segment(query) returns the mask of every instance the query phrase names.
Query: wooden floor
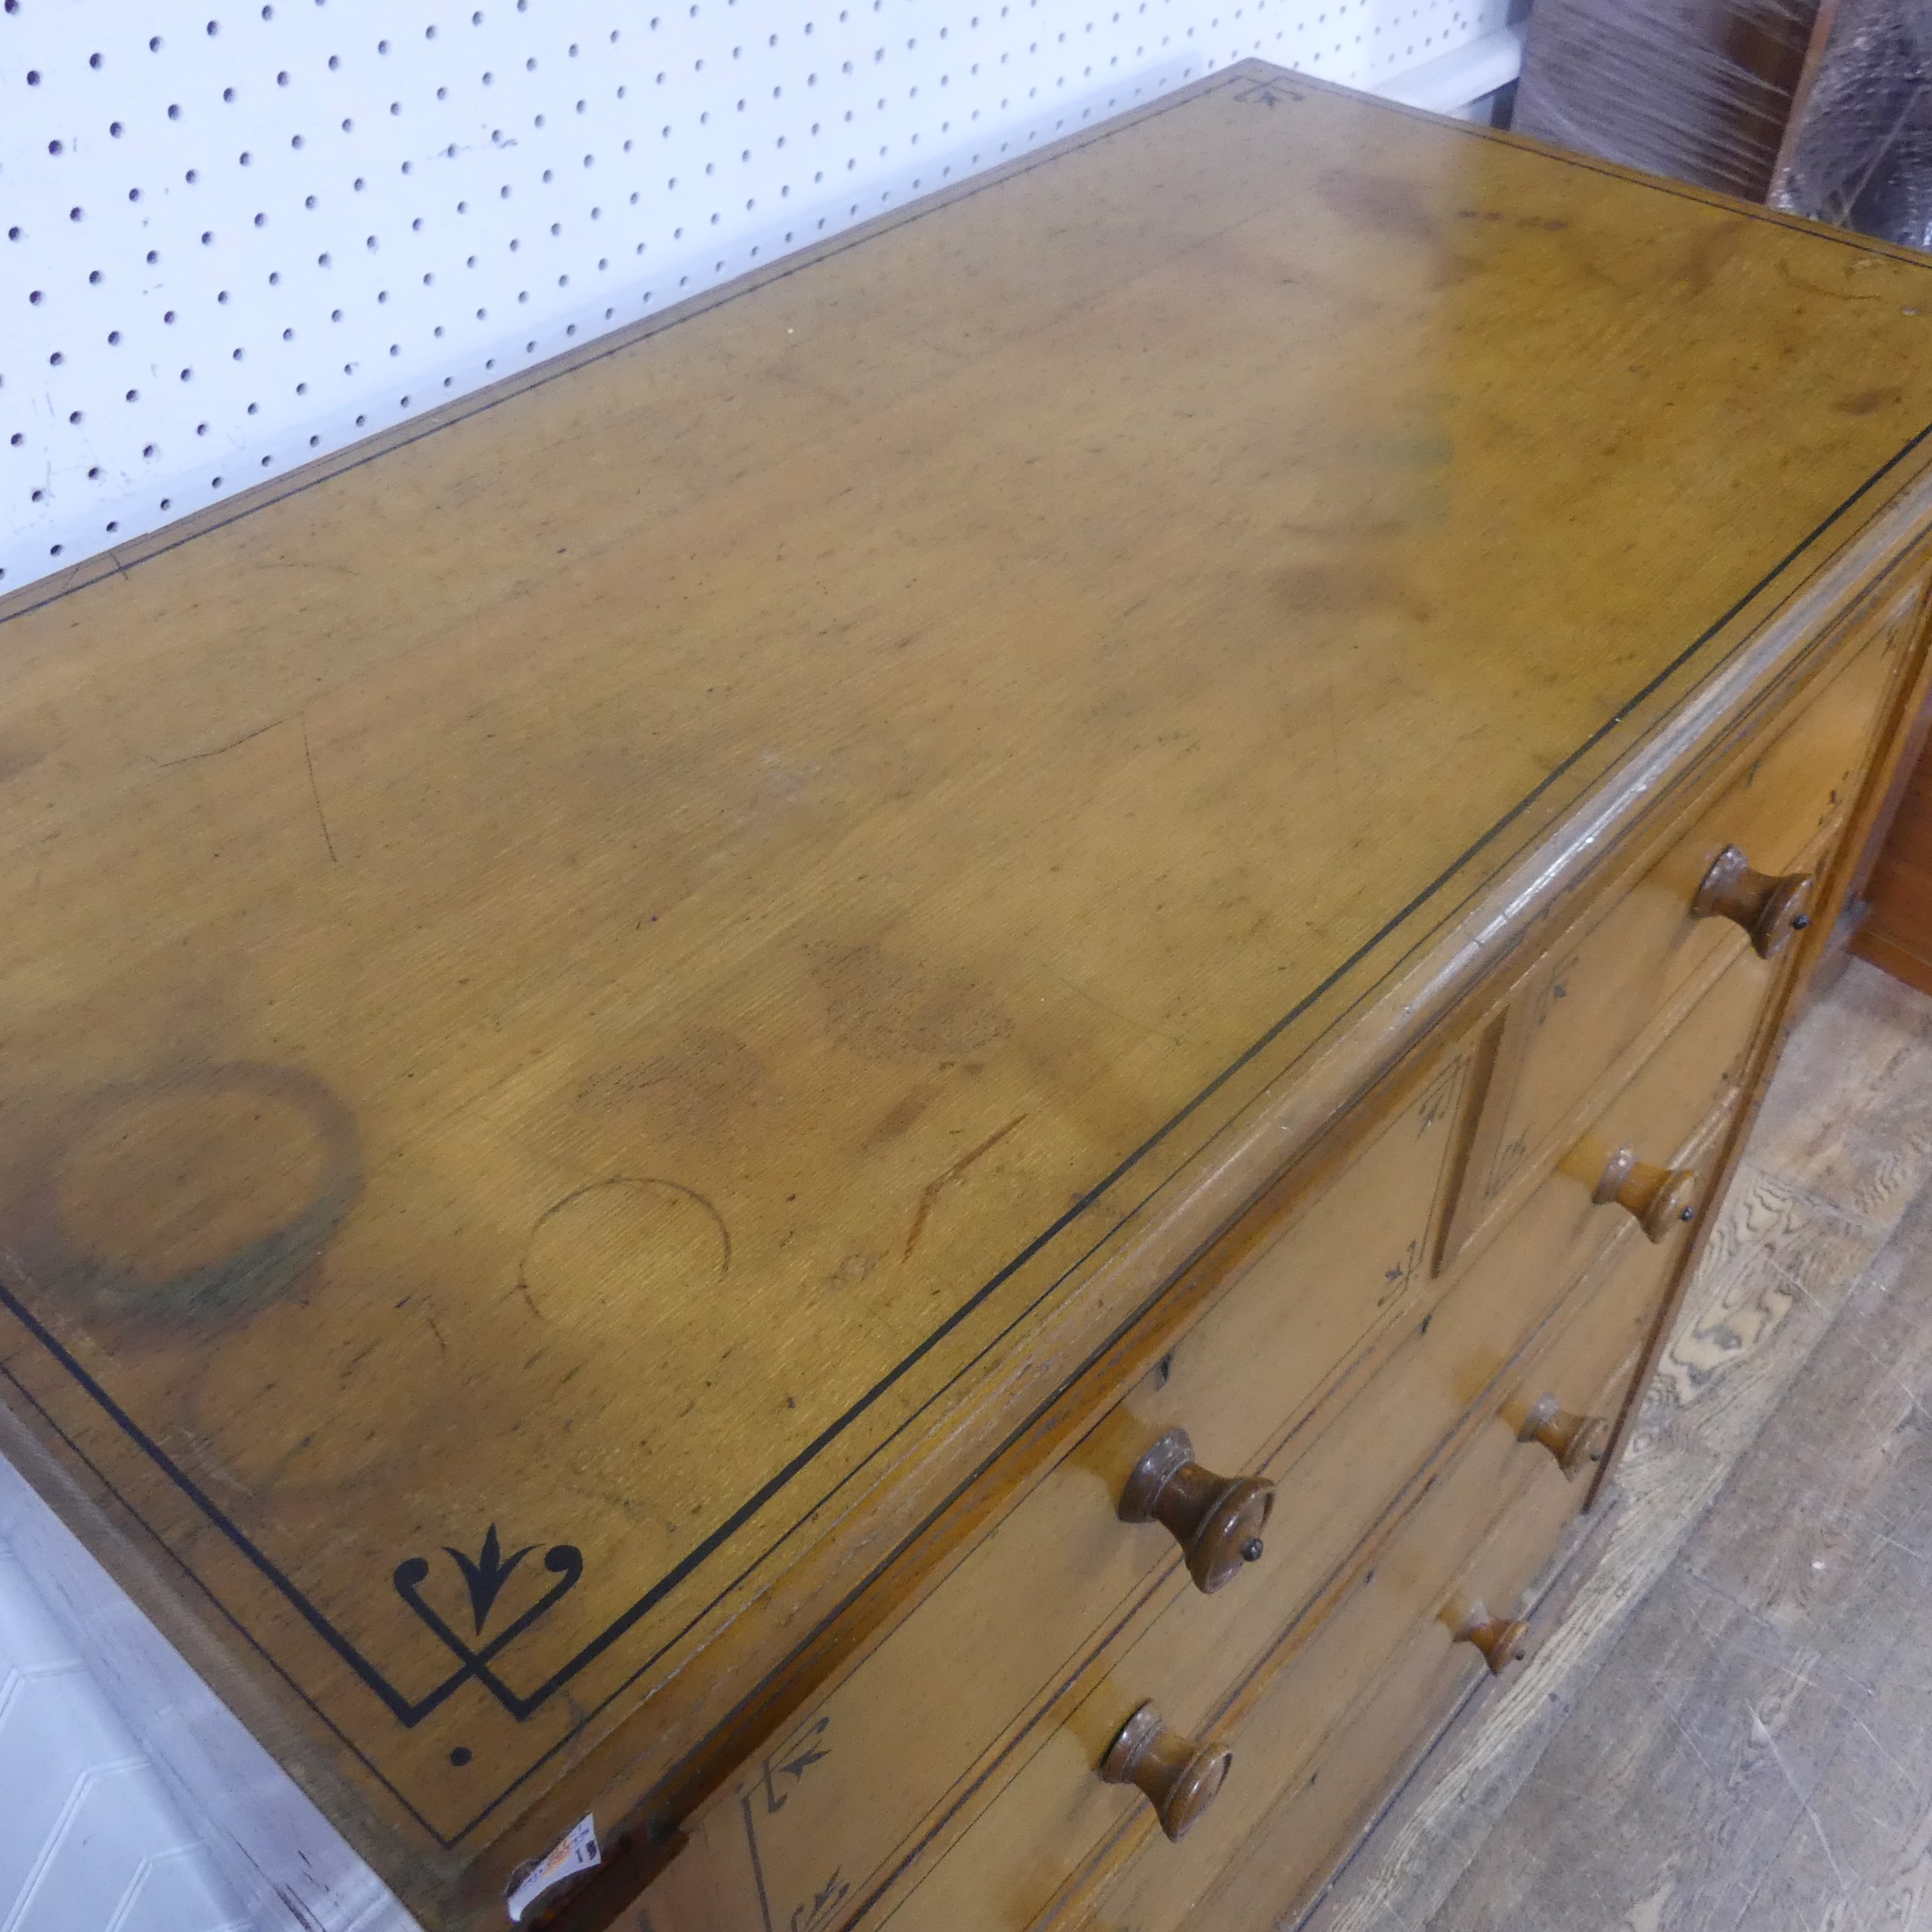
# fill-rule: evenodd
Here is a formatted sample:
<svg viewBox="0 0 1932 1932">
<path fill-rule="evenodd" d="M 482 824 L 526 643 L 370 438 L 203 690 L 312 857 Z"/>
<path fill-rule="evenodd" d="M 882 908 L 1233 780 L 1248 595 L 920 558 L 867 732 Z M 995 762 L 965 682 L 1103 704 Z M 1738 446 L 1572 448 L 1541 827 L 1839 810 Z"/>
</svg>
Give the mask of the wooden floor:
<svg viewBox="0 0 1932 1932">
<path fill-rule="evenodd" d="M 1464 1714 L 1426 1771 L 1401 1794 L 1308 1922 L 1308 1932 L 1868 1932 L 1932 1927 L 1932 1001 L 1855 961 L 1807 1016 L 1781 1069 L 1623 1468 L 1620 1498 L 1581 1555 L 1582 1580 L 1523 1670 Z"/>
</svg>

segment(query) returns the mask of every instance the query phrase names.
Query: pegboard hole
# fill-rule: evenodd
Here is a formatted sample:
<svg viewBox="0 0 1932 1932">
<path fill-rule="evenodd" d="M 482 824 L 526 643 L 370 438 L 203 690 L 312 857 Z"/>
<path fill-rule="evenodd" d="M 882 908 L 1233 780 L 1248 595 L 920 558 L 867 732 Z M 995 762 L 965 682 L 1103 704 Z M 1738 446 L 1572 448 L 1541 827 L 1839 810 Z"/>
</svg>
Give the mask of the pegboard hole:
<svg viewBox="0 0 1932 1932">
<path fill-rule="evenodd" d="M 42 476 L 47 522 L 9 563 L 31 576 L 56 539 L 77 554 L 97 542 L 111 492 L 142 462 L 168 495 L 131 498 L 118 518 L 137 530 L 181 488 L 184 509 L 277 464 L 328 450 L 398 410 L 400 376 L 437 400 L 493 378 L 514 319 L 532 359 L 655 307 L 636 270 L 648 260 L 672 301 L 920 193 L 929 174 L 948 182 L 1191 78 L 1205 63 L 1177 49 L 1227 18 L 1195 0 L 1054 15 L 1040 1 L 957 19 L 900 11 L 920 33 L 882 34 L 893 9 L 852 5 L 815 19 L 768 19 L 762 43 L 743 31 L 735 1 L 645 17 L 648 29 L 569 43 L 560 69 L 543 9 L 473 6 L 463 50 L 444 48 L 440 20 L 422 18 L 390 39 L 331 40 L 336 17 L 250 0 L 262 24 L 236 38 L 204 13 L 204 34 L 139 36 L 170 62 L 125 90 L 131 122 L 73 117 L 26 129 L 53 159 L 11 190 L 11 284 L 66 353 L 44 380 L 48 400 L 10 440 Z M 1409 0 L 1380 22 L 1329 0 L 1318 30 L 1304 0 L 1281 0 L 1253 23 L 1309 27 L 1298 53 L 1331 77 L 1356 84 L 1498 25 L 1505 1 Z M 106 125 L 116 145 L 111 185 L 139 213 L 123 224 L 80 179 L 91 127 Z M 668 110 L 651 169 L 637 165 L 628 82 L 651 86 Z M 312 268 L 270 269 L 265 229 L 298 221 Z M 97 76 L 89 87 L 122 87 L 120 61 L 73 37 L 60 58 Z M 35 107 L 63 101 L 52 42 L 31 43 Z M 116 326 L 73 328 L 60 306 L 85 281 Z M 219 484 L 186 454 L 211 437 L 230 450 Z M 218 95 L 241 124 L 213 131 L 199 117 Z M 1330 53 L 1357 19 L 1373 50 Z M 308 338 L 327 317 L 329 355 L 318 362 Z M 424 124 L 404 153 L 394 145 L 405 119 Z M 1120 77 L 1115 94 L 1095 92 L 1094 76 Z M 461 299 L 444 299 L 460 267 Z"/>
</svg>

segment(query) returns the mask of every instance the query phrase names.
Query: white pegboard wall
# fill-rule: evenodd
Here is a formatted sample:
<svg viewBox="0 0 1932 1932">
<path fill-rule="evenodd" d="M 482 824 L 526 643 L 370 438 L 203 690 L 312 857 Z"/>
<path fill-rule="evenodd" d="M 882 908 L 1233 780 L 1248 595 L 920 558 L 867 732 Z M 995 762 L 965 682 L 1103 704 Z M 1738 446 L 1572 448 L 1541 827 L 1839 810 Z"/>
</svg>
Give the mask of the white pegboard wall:
<svg viewBox="0 0 1932 1932">
<path fill-rule="evenodd" d="M 0 585 L 2 593 L 961 176 L 1253 54 L 1349 84 L 1382 85 L 1501 28 L 1509 0 L 3 0 L 0 41 Z"/>
</svg>

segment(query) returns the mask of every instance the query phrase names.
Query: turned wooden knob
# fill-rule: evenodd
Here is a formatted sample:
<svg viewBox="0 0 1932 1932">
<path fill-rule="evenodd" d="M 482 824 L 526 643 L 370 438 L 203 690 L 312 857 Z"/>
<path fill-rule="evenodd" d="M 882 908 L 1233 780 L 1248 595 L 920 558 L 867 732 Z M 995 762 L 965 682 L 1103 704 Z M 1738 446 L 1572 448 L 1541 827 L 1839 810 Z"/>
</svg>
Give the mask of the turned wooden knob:
<svg viewBox="0 0 1932 1932">
<path fill-rule="evenodd" d="M 1545 1394 L 1532 1406 L 1518 1434 L 1519 1441 L 1539 1443 L 1552 1454 L 1565 1477 L 1573 1478 L 1590 1464 L 1600 1462 L 1607 1449 L 1611 1436 L 1610 1425 L 1604 1417 L 1580 1414 L 1562 1410 L 1554 1394 Z"/>
<path fill-rule="evenodd" d="M 1622 1146 L 1609 1155 L 1595 1186 L 1592 1199 L 1599 1205 L 1615 1202 L 1636 1218 L 1649 1241 L 1661 1243 L 1679 1225 L 1695 1219 L 1699 1178 L 1695 1170 L 1669 1168 L 1639 1161 L 1631 1148 Z"/>
<path fill-rule="evenodd" d="M 1195 1584 L 1204 1593 L 1216 1591 L 1264 1553 L 1260 1534 L 1274 1506 L 1274 1484 L 1258 1477 L 1224 1478 L 1193 1461 L 1191 1441 L 1185 1430 L 1168 1430 L 1150 1447 L 1130 1474 L 1118 1502 L 1118 1515 L 1126 1522 L 1159 1521 L 1179 1542 Z"/>
<path fill-rule="evenodd" d="M 1691 910 L 1693 918 L 1720 917 L 1730 919 L 1746 932 L 1759 956 L 1767 960 L 1776 957 L 1794 933 L 1805 930 L 1811 923 L 1808 909 L 1815 883 L 1812 874 L 1801 872 L 1775 876 L 1753 870 L 1743 850 L 1727 845 L 1714 860 L 1693 898 Z"/>
<path fill-rule="evenodd" d="M 1232 1752 L 1219 1744 L 1199 1743 L 1168 1728 L 1151 1701 L 1136 1709 L 1110 1747 L 1100 1769 L 1103 1780 L 1111 1784 L 1134 1784 L 1152 1804 L 1163 1832 L 1170 1840 L 1179 1842 L 1201 1817 L 1219 1791 L 1232 1764 Z"/>
<path fill-rule="evenodd" d="M 1526 1621 L 1493 1617 L 1480 1602 L 1474 1605 L 1454 1631 L 1454 1641 L 1471 1643 L 1483 1655 L 1492 1675 L 1500 1676 L 1512 1662 L 1520 1660 L 1526 1655 L 1529 1628 Z"/>
</svg>

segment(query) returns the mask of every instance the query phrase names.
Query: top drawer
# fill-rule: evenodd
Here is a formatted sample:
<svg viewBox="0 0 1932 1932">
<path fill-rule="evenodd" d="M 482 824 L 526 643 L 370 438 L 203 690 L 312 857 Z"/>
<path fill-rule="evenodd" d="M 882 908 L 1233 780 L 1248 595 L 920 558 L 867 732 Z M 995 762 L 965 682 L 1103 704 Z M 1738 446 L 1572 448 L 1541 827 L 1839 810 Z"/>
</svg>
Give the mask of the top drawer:
<svg viewBox="0 0 1932 1932">
<path fill-rule="evenodd" d="M 1847 811 L 1869 750 L 1879 713 L 1912 632 L 1921 587 L 1915 582 L 1891 598 L 1823 685 L 1809 690 L 1760 737 L 1745 767 L 1645 874 L 1550 949 L 1514 994 L 1451 1253 L 1548 1163 L 1573 1121 L 1606 1081 L 1635 1059 L 1727 960 L 1753 945 L 1767 956 L 1780 950 L 1799 921 L 1808 921 L 1807 878 L 1832 852 L 1829 832 Z M 1713 888 L 1745 862 L 1760 879 L 1738 878 L 1726 896 Z"/>
</svg>

